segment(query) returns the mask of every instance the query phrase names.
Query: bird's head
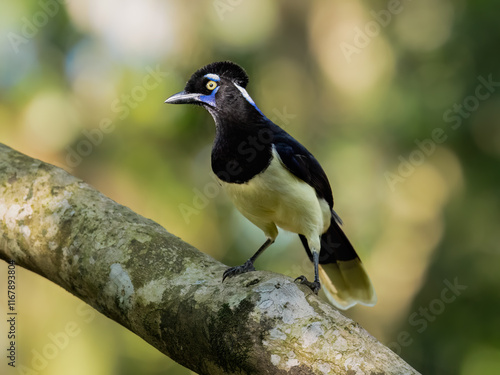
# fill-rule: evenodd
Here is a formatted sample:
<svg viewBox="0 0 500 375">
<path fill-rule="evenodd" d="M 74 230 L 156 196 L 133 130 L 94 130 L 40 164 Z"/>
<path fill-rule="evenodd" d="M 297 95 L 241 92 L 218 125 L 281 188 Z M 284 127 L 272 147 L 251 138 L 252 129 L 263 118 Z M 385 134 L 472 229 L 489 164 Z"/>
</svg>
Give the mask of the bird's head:
<svg viewBox="0 0 500 375">
<path fill-rule="evenodd" d="M 229 118 L 239 117 L 242 115 L 249 115 L 262 114 L 245 89 L 248 82 L 248 77 L 243 68 L 233 62 L 227 61 L 210 63 L 201 68 L 194 73 L 186 84 L 184 91 L 175 94 L 168 98 L 164 103 L 177 104 L 191 104 L 200 105 L 206 108 L 212 115 L 216 121 L 222 117 Z"/>
</svg>

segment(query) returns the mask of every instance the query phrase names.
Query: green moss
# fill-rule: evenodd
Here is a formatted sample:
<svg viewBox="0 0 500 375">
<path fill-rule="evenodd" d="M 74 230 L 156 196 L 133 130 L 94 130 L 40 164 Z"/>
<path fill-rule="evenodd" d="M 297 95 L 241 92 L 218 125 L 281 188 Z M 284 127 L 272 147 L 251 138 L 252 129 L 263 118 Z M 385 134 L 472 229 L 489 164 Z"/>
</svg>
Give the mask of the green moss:
<svg viewBox="0 0 500 375">
<path fill-rule="evenodd" d="M 252 335 L 248 328 L 249 315 L 254 309 L 255 303 L 248 299 L 244 299 L 233 309 L 227 304 L 222 305 L 216 316 L 209 320 L 208 326 L 210 347 L 216 352 L 216 357 L 215 362 L 226 372 L 234 372 L 241 369 L 247 373 L 256 373 L 256 370 L 249 365 L 247 361 L 253 344 Z"/>
<path fill-rule="evenodd" d="M 28 193 L 26 197 L 26 201 L 30 200 L 33 196 L 33 186 L 32 183 L 29 187 L 29 189 Z"/>
<path fill-rule="evenodd" d="M 60 194 L 61 191 L 63 191 L 64 187 L 60 186 L 52 186 L 51 189 L 51 194 L 52 196 L 56 196 Z"/>
<path fill-rule="evenodd" d="M 139 232 L 136 238 L 131 238 L 127 246 L 130 256 L 126 264 L 127 268 L 131 270 L 131 277 L 134 282 L 134 285 L 138 288 L 142 287 L 150 281 L 171 275 L 175 275 L 182 274 L 188 264 L 189 259 L 180 256 L 176 257 L 174 261 L 171 255 L 165 253 L 173 250 L 170 242 L 159 234 L 141 238 Z M 143 263 L 148 267 L 137 267 L 134 265 Z M 152 264 L 159 264 L 163 267 L 151 267 Z"/>
<path fill-rule="evenodd" d="M 14 175 L 9 177 L 7 181 L 8 183 L 12 185 L 12 184 L 16 182 L 18 178 L 17 179 L 17 174 L 15 173 Z"/>
</svg>

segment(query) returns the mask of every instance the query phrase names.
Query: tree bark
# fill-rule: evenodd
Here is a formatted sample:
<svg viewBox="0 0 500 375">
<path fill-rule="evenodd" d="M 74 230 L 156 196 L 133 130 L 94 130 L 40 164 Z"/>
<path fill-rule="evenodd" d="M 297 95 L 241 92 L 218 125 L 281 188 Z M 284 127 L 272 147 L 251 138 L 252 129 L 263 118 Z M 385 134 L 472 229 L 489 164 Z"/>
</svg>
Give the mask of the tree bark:
<svg viewBox="0 0 500 375">
<path fill-rule="evenodd" d="M 308 288 L 294 283 L 289 277 L 269 272 L 252 272 L 220 282 L 226 266 L 184 242 L 156 223 L 139 215 L 106 197 L 87 184 L 56 167 L 29 157 L 0 144 L 0 258 L 26 268 L 54 282 L 141 337 L 173 360 L 200 374 L 418 374 L 411 367 L 357 324 L 314 295 Z"/>
</svg>

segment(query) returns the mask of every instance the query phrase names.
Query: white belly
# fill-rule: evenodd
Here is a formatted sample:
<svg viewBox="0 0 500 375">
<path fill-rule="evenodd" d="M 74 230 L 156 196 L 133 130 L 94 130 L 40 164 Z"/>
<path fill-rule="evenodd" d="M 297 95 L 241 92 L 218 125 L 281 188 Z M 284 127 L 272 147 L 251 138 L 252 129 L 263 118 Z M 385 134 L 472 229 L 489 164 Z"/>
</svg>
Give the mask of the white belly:
<svg viewBox="0 0 500 375">
<path fill-rule="evenodd" d="M 292 232 L 305 235 L 308 239 L 317 238 L 330 226 L 331 211 L 326 201 L 318 198 L 314 189 L 309 185 L 296 177 L 284 167 L 277 152 L 273 148 L 273 158 L 267 169 L 246 183 L 242 184 L 232 184 L 221 181 L 222 185 L 239 211 L 249 220 L 264 231 L 267 236 L 274 239 L 278 234 L 276 226 Z"/>
</svg>

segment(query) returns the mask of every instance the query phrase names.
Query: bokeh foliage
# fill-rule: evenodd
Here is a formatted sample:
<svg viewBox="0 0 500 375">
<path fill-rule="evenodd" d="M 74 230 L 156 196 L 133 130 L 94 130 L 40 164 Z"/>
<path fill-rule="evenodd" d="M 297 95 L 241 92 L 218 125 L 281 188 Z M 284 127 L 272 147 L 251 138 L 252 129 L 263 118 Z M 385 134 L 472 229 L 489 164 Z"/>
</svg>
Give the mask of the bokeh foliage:
<svg viewBox="0 0 500 375">
<path fill-rule="evenodd" d="M 309 148 L 321 162 L 330 178 L 338 210 L 375 283 L 379 298 L 376 308 L 352 308 L 350 315 L 424 374 L 496 374 L 500 372 L 500 279 L 499 275 L 500 171 L 500 35 L 496 2 L 491 0 L 323 1 L 122 1 L 73 0 L 63 4 L 53 0 L 4 2 L 0 14 L 0 141 L 23 152 L 60 166 L 85 180 L 115 200 L 156 221 L 175 234 L 229 265 L 242 263 L 264 240 L 262 233 L 241 217 L 214 183 L 210 173 L 209 154 L 214 131 L 212 119 L 200 108 L 163 105 L 165 98 L 181 89 L 192 71 L 211 61 L 230 59 L 244 66 L 250 75 L 249 93 L 265 113 Z M 42 374 L 186 374 L 190 373 L 111 321 L 82 307 L 79 301 L 41 278 L 18 268 L 20 325 L 19 363 Z M 277 242 L 257 263 L 257 267 L 296 276 L 313 272 L 296 236 L 282 232 Z M 67 322 L 75 322 L 82 332 L 45 362 L 38 357 L 51 343 L 49 335 L 64 331 Z M 0 267 L 0 280 L 6 280 L 6 267 Z M 1 312 L 7 307 L 2 295 Z"/>
</svg>

